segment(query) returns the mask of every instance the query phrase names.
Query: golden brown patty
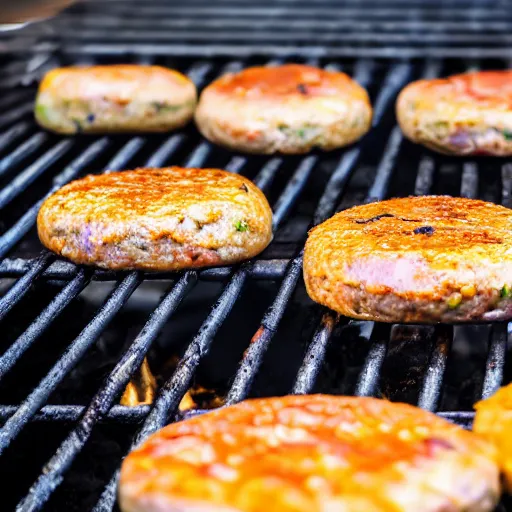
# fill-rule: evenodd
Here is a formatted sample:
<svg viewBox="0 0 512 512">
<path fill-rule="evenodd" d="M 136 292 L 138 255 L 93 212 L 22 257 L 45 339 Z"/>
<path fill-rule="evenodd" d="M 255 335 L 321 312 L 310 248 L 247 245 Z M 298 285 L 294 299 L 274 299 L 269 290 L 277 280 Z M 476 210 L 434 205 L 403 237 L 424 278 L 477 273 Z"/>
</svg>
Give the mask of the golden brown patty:
<svg viewBox="0 0 512 512">
<path fill-rule="evenodd" d="M 40 240 L 47 248 L 80 264 L 89 264 L 111 269 L 176 270 L 187 268 L 229 264 L 253 257 L 268 245 L 272 237 L 272 213 L 266 198 L 260 190 L 246 178 L 223 170 L 171 167 L 160 169 L 142 169 L 87 177 L 68 184 L 46 200 L 39 211 L 37 222 Z"/>
<path fill-rule="evenodd" d="M 54 69 L 46 74 L 40 85 L 36 101 L 35 112 L 36 119 L 41 126 L 56 132 L 68 134 L 80 132 L 167 131 L 183 126 L 192 118 L 197 99 L 196 87 L 188 78 L 176 71 L 157 66 L 133 65 L 111 65 L 107 66 L 73 67 Z"/>
<path fill-rule="evenodd" d="M 479 402 L 475 405 L 476 413 L 473 428 L 474 432 L 482 436 L 496 446 L 498 454 L 500 466 L 504 474 L 508 492 L 512 492 L 512 438 L 511 434 L 512 430 L 512 384 L 502 388 L 490 398 Z"/>
<path fill-rule="evenodd" d="M 482 201 L 444 196 L 427 196 L 395 199 L 355 207 L 339 213 L 311 231 L 305 248 L 304 265 L 304 277 L 309 295 L 314 300 L 340 313 L 354 318 L 390 322 L 441 322 L 494 321 L 512 318 L 512 211 L 504 207 Z"/>
<path fill-rule="evenodd" d="M 344 146 L 357 140 L 369 130 L 372 112 L 367 93 L 364 89 L 344 73 L 325 70 L 303 65 L 290 64 L 274 67 L 259 67 L 249 68 L 235 74 L 228 74 L 215 81 L 202 92 L 195 117 L 199 130 L 209 140 L 236 150 L 258 153 L 306 153 L 314 147 L 328 150 Z"/>
<path fill-rule="evenodd" d="M 370 398 L 343 397 L 313 395 L 252 400 L 168 426 L 155 434 L 125 459 L 121 472 L 119 495 L 122 512 L 190 511 L 199 512 L 384 512 L 491 511 L 499 493 L 499 475 L 494 448 L 473 434 L 416 407 Z"/>
<path fill-rule="evenodd" d="M 452 76 L 444 79 L 420 80 L 409 85 L 401 93 L 397 102 L 397 115 L 400 126 L 407 137 L 413 141 L 423 144 L 439 152 L 462 155 L 475 154 L 506 155 L 512 154 L 512 70 L 510 71 L 485 71 Z"/>
</svg>

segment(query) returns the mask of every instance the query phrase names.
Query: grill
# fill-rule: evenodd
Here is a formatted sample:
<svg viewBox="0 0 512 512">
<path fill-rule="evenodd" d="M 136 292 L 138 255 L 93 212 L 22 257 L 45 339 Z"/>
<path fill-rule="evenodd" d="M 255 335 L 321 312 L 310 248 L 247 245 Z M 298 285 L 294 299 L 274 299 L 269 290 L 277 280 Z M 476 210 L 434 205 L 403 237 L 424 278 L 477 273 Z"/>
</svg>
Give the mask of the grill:
<svg viewBox="0 0 512 512">
<path fill-rule="evenodd" d="M 314 392 L 380 396 L 414 403 L 470 428 L 474 400 L 491 395 L 511 374 L 506 359 L 511 329 L 507 324 L 452 326 L 385 325 L 344 319 L 308 301 L 301 278 L 302 250 L 308 228 L 349 206 L 388 197 L 431 193 L 477 197 L 512 207 L 512 165 L 499 159 L 457 159 L 437 156 L 404 140 L 394 120 L 393 107 L 397 92 L 410 80 L 476 69 L 508 67 L 511 17 L 505 1 L 387 2 L 346 0 L 339 8 L 325 0 L 314 5 L 302 0 L 281 0 L 256 7 L 244 0 L 221 0 L 214 8 L 202 0 L 192 0 L 185 6 L 157 0 L 143 3 L 116 1 L 78 4 L 54 19 L 1 35 L 0 194 L 0 320 L 3 330 L 0 351 L 0 478 L 14 483 L 2 492 L 4 510 L 79 510 L 110 511 L 115 507 L 116 469 L 131 446 L 170 421 L 204 412 L 199 407 L 183 412 L 178 407 L 187 390 L 195 384 L 210 388 L 229 405 L 247 397 Z M 275 65 L 283 60 L 308 63 L 344 70 L 369 89 L 375 114 L 373 129 L 361 142 L 346 150 L 300 157 L 260 157 L 232 154 L 201 139 L 193 126 L 172 135 L 85 137 L 62 138 L 38 130 L 31 115 L 38 80 L 49 68 L 76 63 L 140 62 L 166 65 L 187 73 L 200 88 L 222 73 L 257 64 Z M 169 164 L 225 168 L 249 176 L 267 194 L 274 211 L 274 242 L 255 260 L 238 266 L 172 274 L 117 273 L 77 267 L 41 250 L 35 230 L 36 214 L 43 199 L 69 181 L 90 172 Z M 160 384 L 153 405 L 121 406 L 118 399 L 146 355 Z"/>
</svg>

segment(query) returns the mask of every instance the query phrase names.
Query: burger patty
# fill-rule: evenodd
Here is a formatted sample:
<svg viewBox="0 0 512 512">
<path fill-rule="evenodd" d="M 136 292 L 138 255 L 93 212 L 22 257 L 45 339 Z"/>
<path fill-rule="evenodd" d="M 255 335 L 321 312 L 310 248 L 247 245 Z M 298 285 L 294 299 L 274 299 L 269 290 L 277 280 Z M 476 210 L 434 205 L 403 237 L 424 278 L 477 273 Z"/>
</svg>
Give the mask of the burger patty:
<svg viewBox="0 0 512 512">
<path fill-rule="evenodd" d="M 510 434 L 512 431 L 512 383 L 500 389 L 491 397 L 485 400 L 479 402 L 475 405 L 476 413 L 473 426 L 473 430 L 493 444 L 497 448 L 499 464 L 505 477 L 505 481 L 508 492 L 512 492 L 512 438 Z"/>
<path fill-rule="evenodd" d="M 160 169 L 141 169 L 86 177 L 68 184 L 47 199 L 40 208 L 37 221 L 39 238 L 47 248 L 79 264 L 95 265 L 108 269 L 138 269 L 164 271 L 235 263 L 255 256 L 270 243 L 272 236 L 272 213 L 265 196 L 252 182 L 242 176 L 216 169 L 206 169 L 172 167 Z"/>
<path fill-rule="evenodd" d="M 275 67 L 252 67 L 235 74 L 228 74 L 215 81 L 202 92 L 195 117 L 198 128 L 209 141 L 234 149 L 253 153 L 305 153 L 316 147 L 327 150 L 345 146 L 357 140 L 368 131 L 371 123 L 372 111 L 366 91 L 346 74 L 303 65 L 289 64 Z"/>
<path fill-rule="evenodd" d="M 35 116 L 40 126 L 59 133 L 70 134 L 82 132 L 118 132 L 129 131 L 133 132 L 146 131 L 154 132 L 167 131 L 183 126 L 192 118 L 197 100 L 197 94 L 195 86 L 190 80 L 179 72 L 158 66 L 132 65 L 106 65 L 100 66 L 57 68 L 47 73 L 40 84 L 35 106 Z"/>
<path fill-rule="evenodd" d="M 395 199 L 355 207 L 339 213 L 311 231 L 305 247 L 304 264 L 304 278 L 309 296 L 314 300 L 344 315 L 360 319 L 390 322 L 454 322 L 506 320 L 512 318 L 512 211 L 504 207 L 482 201 L 444 196 L 427 196 Z"/>
<path fill-rule="evenodd" d="M 504 156 L 512 154 L 512 70 L 505 71 L 483 71 L 452 76 L 444 79 L 421 80 L 408 85 L 399 96 L 396 109 L 398 121 L 405 135 L 410 139 L 442 153 L 461 155 L 483 154 Z"/>
<path fill-rule="evenodd" d="M 412 406 L 377 399 L 318 395 L 251 400 L 170 425 L 157 432 L 124 460 L 121 471 L 119 493 L 122 512 L 262 512 L 383 512 L 488 511 L 493 509 L 499 495 L 499 474 L 494 447 L 476 436 L 432 414 Z"/>
</svg>

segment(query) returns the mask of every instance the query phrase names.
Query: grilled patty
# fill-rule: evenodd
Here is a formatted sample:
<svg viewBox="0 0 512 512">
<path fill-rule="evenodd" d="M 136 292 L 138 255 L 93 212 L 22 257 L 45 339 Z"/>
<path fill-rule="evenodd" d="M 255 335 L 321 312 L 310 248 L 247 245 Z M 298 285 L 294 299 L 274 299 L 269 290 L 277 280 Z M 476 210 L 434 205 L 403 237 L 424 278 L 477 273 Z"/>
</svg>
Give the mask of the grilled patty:
<svg viewBox="0 0 512 512">
<path fill-rule="evenodd" d="M 427 196 L 395 199 L 355 207 L 339 213 L 311 231 L 306 245 L 304 259 L 304 277 L 308 293 L 312 299 L 342 314 L 360 319 L 390 322 L 454 322 L 503 320 L 512 318 L 512 211 L 504 207 L 482 201 L 444 196 Z"/>
<path fill-rule="evenodd" d="M 512 429 L 512 383 L 500 389 L 491 397 L 485 400 L 478 402 L 475 406 L 476 412 L 473 427 L 474 432 L 480 435 L 496 446 L 498 453 L 498 461 L 504 475 L 507 489 L 509 493 L 512 492 L 512 439 L 511 435 Z"/>
<path fill-rule="evenodd" d="M 235 74 L 228 74 L 215 81 L 202 92 L 195 117 L 198 128 L 205 137 L 214 142 L 236 150 L 254 153 L 305 153 L 316 147 L 326 150 L 342 147 L 355 141 L 367 132 L 371 124 L 372 111 L 366 91 L 346 74 L 303 65 L 289 64 L 275 67 L 252 67 Z"/>
<path fill-rule="evenodd" d="M 68 134 L 83 132 L 164 132 L 183 126 L 191 119 L 196 105 L 197 95 L 195 86 L 187 77 L 176 71 L 158 66 L 132 65 L 106 65 L 100 66 L 59 68 L 48 72 L 41 82 L 36 100 L 35 111 L 36 120 L 43 127 L 59 133 Z"/>
<path fill-rule="evenodd" d="M 452 76 L 444 79 L 422 80 L 412 83 L 401 92 L 397 102 L 397 115 L 400 126 L 408 138 L 439 152 L 459 155 L 482 154 L 505 156 L 512 154 L 512 70 L 508 71 L 483 71 Z"/>
<path fill-rule="evenodd" d="M 494 447 L 474 435 L 432 414 L 412 406 L 370 398 L 308 395 L 253 400 L 205 414 L 183 422 L 169 425 L 152 436 L 125 459 L 121 471 L 119 495 L 122 512 L 262 512 L 382 512 L 491 511 L 499 494 L 499 475 Z"/>
<path fill-rule="evenodd" d="M 272 212 L 262 192 L 246 178 L 223 170 L 171 167 L 162 169 L 145 169 L 90 176 L 68 184 L 47 199 L 40 208 L 37 221 L 39 238 L 47 248 L 79 264 L 95 265 L 108 269 L 140 269 L 161 271 L 228 264 L 251 258 L 263 250 L 272 239 Z"/>
</svg>

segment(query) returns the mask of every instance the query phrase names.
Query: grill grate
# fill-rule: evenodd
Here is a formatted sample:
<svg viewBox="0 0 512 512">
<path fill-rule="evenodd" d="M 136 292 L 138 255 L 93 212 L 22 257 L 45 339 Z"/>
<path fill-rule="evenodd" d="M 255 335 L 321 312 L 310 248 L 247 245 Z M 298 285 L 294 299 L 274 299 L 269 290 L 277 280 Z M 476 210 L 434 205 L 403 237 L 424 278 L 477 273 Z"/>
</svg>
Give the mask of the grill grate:
<svg viewBox="0 0 512 512">
<path fill-rule="evenodd" d="M 512 206 L 512 166 L 500 160 L 443 158 L 405 141 L 393 118 L 393 104 L 399 90 L 410 80 L 456 72 L 475 67 L 507 67 L 505 60 L 478 60 L 488 56 L 508 58 L 508 32 L 512 24 L 505 2 L 491 1 L 468 7 L 464 0 L 424 3 L 394 0 L 385 5 L 369 0 L 364 8 L 349 0 L 335 13 L 327 0 L 312 8 L 301 0 L 285 0 L 255 8 L 241 0 L 223 0 L 213 9 L 201 0 L 184 7 L 156 0 L 137 7 L 137 18 L 133 17 L 134 2 L 88 2 L 72 8 L 54 20 L 30 26 L 19 33 L 4 35 L 1 87 L 0 131 L 0 320 L 7 333 L 0 345 L 0 476 L 11 470 L 12 453 L 26 430 L 69 425 L 50 452 L 35 458 L 36 466 L 5 498 L 6 506 L 24 510 L 81 510 L 110 511 L 114 507 L 117 458 L 107 476 L 95 484 L 88 501 L 77 496 L 69 475 L 91 472 L 77 469 L 77 461 L 90 450 L 96 432 L 104 427 L 115 427 L 113 438 L 138 426 L 138 433 L 127 438 L 135 444 L 171 420 L 203 411 L 178 412 L 178 404 L 193 383 L 206 374 L 229 404 L 257 395 L 321 392 L 384 396 L 416 403 L 466 427 L 472 424 L 471 404 L 510 380 L 506 359 L 511 327 L 504 324 L 473 326 L 394 326 L 346 320 L 306 300 L 301 276 L 303 247 L 308 228 L 351 205 L 392 196 L 438 193 L 476 197 Z M 101 63 L 123 61 L 158 63 L 183 70 L 201 87 L 221 73 L 256 64 L 276 64 L 272 57 L 286 55 L 291 59 L 345 70 L 369 89 L 375 114 L 373 131 L 348 150 L 302 157 L 250 157 L 235 155 L 202 140 L 192 126 L 171 136 L 119 136 L 62 138 L 38 130 L 31 117 L 36 81 L 50 67 L 78 62 Z M 40 249 L 34 228 L 40 202 L 65 183 L 89 172 L 168 164 L 220 167 L 249 176 L 268 196 L 274 210 L 274 243 L 257 259 L 238 266 L 172 274 L 119 273 L 79 268 Z M 173 373 L 163 372 L 155 404 L 130 407 L 116 405 L 124 388 L 147 354 L 180 356 Z M 84 368 L 90 356 L 101 370 L 99 379 Z M 411 347 L 423 357 L 423 363 L 408 364 Z M 99 33 L 121 21 L 122 30 Z M 141 321 L 130 316 L 143 303 Z M 183 343 L 175 342 L 178 330 L 183 329 Z M 440 55 L 447 59 L 409 59 Z M 343 34 L 330 46 L 333 33 Z M 243 45 L 238 44 L 237 33 L 243 33 Z M 456 38 L 446 36 L 457 26 Z M 149 301 L 146 290 L 156 290 Z M 128 444 L 117 451 L 126 454 Z"/>
</svg>

